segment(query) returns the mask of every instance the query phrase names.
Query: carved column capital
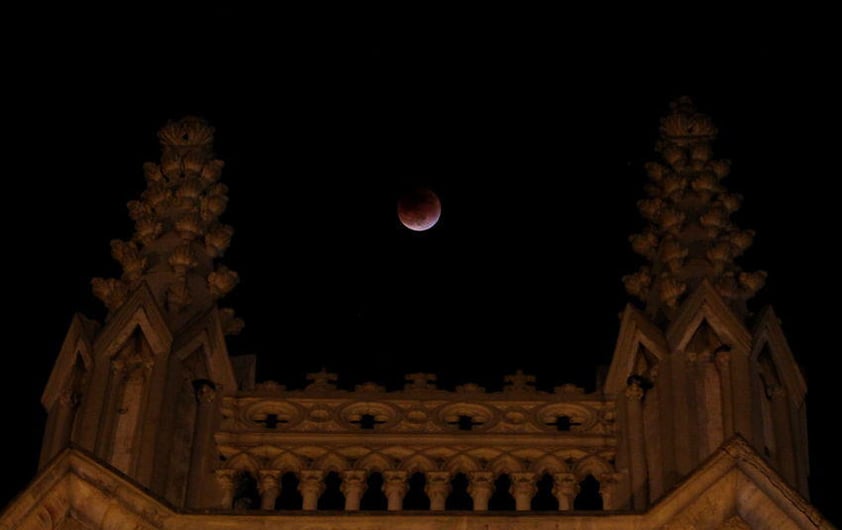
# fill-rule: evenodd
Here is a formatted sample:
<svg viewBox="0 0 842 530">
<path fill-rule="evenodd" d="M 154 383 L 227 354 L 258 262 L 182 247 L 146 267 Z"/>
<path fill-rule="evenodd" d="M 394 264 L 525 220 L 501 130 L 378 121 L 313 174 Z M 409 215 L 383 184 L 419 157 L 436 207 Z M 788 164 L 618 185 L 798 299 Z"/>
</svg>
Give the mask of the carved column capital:
<svg viewBox="0 0 842 530">
<path fill-rule="evenodd" d="M 360 504 L 362 496 L 367 488 L 366 479 L 368 473 L 364 470 L 355 469 L 357 470 L 347 470 L 342 473 L 342 482 L 340 489 L 345 497 L 345 510 L 350 511 L 356 511 L 360 509 Z"/>
<path fill-rule="evenodd" d="M 494 490 L 494 474 L 490 471 L 473 471 L 468 474 L 469 482 L 468 493 L 473 498 L 474 511 L 487 511 L 490 498 Z"/>
<path fill-rule="evenodd" d="M 408 472 L 403 470 L 387 470 L 383 472 L 383 491 L 387 498 L 388 505 L 386 510 L 393 511 L 398 511 L 402 509 L 402 503 L 408 489 L 407 480 L 408 476 Z"/>
<path fill-rule="evenodd" d="M 536 474 L 533 472 L 516 472 L 511 474 L 511 486 L 510 491 L 515 498 L 517 511 L 528 511 L 531 507 L 531 501 L 537 490 L 536 483 Z"/>
<path fill-rule="evenodd" d="M 645 393 L 644 389 L 638 381 L 630 381 L 626 389 L 625 394 L 626 398 L 630 401 L 641 401 Z"/>
<path fill-rule="evenodd" d="M 114 358 L 110 364 L 112 374 L 119 374 L 125 370 L 126 364 L 124 360 L 120 358 Z"/>
<path fill-rule="evenodd" d="M 235 479 L 239 471 L 232 469 L 219 469 L 215 471 L 215 476 L 220 486 L 222 493 L 220 501 L 220 508 L 228 510 L 232 509 L 233 500 L 233 496 L 235 485 Z"/>
<path fill-rule="evenodd" d="M 301 509 L 311 511 L 316 510 L 319 496 L 323 493 L 325 486 L 323 482 L 324 472 L 320 470 L 304 470 L 300 472 L 299 483 L 299 491 L 301 492 L 303 501 Z"/>
<path fill-rule="evenodd" d="M 784 386 L 780 384 L 768 384 L 767 387 L 767 393 L 770 399 L 775 400 L 784 398 L 786 395 L 786 390 Z"/>
<path fill-rule="evenodd" d="M 258 489 L 261 491 L 274 488 L 279 488 L 281 474 L 281 470 L 269 469 L 262 469 L 258 471 Z"/>
<path fill-rule="evenodd" d="M 281 470 L 258 470 L 258 491 L 261 496 L 261 510 L 273 510 L 277 499 L 280 493 L 280 486 Z"/>
<path fill-rule="evenodd" d="M 68 388 L 59 394 L 58 399 L 60 404 L 65 407 L 72 409 L 77 407 L 80 401 L 80 394 Z"/>
<path fill-rule="evenodd" d="M 433 471 L 426 474 L 427 484 L 426 483 L 425 491 L 430 499 L 430 510 L 444 510 L 446 499 L 451 490 L 450 479 L 450 473 L 446 471 Z"/>
<path fill-rule="evenodd" d="M 609 510 L 616 509 L 615 503 L 616 501 L 616 490 L 619 482 L 622 478 L 622 474 L 614 472 L 604 472 L 599 476 L 600 486 L 599 493 L 603 500 L 603 506 L 605 510 Z"/>
<path fill-rule="evenodd" d="M 197 402 L 200 406 L 213 404 L 212 403 L 216 400 L 218 391 L 214 383 L 208 380 L 198 380 L 193 382 Z"/>
<path fill-rule="evenodd" d="M 720 350 L 715 352 L 714 361 L 717 368 L 721 373 L 728 370 L 729 365 L 731 360 L 731 355 L 730 351 L 724 350 Z"/>
<path fill-rule="evenodd" d="M 553 474 L 553 479 L 554 483 L 552 491 L 553 495 L 559 500 L 559 510 L 569 510 L 573 509 L 573 503 L 580 490 L 580 487 L 574 473 L 568 472 L 562 472 Z"/>
</svg>

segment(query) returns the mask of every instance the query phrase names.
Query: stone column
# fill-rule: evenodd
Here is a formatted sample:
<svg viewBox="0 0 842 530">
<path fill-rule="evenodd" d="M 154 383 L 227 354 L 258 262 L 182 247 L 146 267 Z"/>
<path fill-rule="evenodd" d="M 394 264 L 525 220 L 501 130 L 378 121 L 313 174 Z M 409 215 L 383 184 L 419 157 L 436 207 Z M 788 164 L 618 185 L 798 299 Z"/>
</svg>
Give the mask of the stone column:
<svg viewBox="0 0 842 530">
<path fill-rule="evenodd" d="M 317 509 L 318 500 L 325 488 L 323 481 L 324 472 L 320 470 L 305 470 L 300 473 L 299 491 L 301 492 L 303 500 L 302 505 L 302 509 L 306 511 L 313 511 Z"/>
<path fill-rule="evenodd" d="M 187 505 L 192 508 L 200 507 L 202 487 L 207 475 L 208 455 L 213 454 L 212 439 L 212 425 L 217 395 L 216 388 L 212 382 L 203 380 L 195 383 L 195 394 L 197 403 L 196 418 L 192 443 L 187 491 Z"/>
<path fill-rule="evenodd" d="M 42 458 L 42 463 L 46 463 L 47 459 L 50 458 L 68 446 L 71 439 L 73 423 L 76 409 L 79 403 L 79 394 L 69 389 L 62 392 L 56 401 L 56 416 L 54 420 L 55 429 L 50 440 L 44 443 L 44 450 L 49 452 L 49 458 Z"/>
<path fill-rule="evenodd" d="M 345 497 L 345 511 L 358 511 L 360 507 L 361 498 L 367 487 L 366 480 L 366 471 L 362 470 L 347 470 L 342 473 L 343 482 L 340 488 Z"/>
<path fill-rule="evenodd" d="M 261 498 L 261 510 L 274 510 L 276 501 L 280 493 L 280 484 L 281 470 L 258 470 L 258 488 Z"/>
<path fill-rule="evenodd" d="M 473 507 L 474 511 L 487 511 L 490 498 L 494 490 L 494 474 L 490 471 L 475 471 L 469 473 L 469 477 L 470 483 L 468 488 L 468 492 L 473 500 Z"/>
<path fill-rule="evenodd" d="M 219 469 L 215 471 L 215 475 L 220 487 L 222 493 L 219 504 L 220 509 L 231 510 L 233 503 L 233 498 L 235 486 L 235 480 L 237 473 L 237 471 L 233 469 Z"/>
<path fill-rule="evenodd" d="M 723 431 L 724 439 L 730 438 L 734 432 L 734 427 L 733 414 L 734 406 L 731 377 L 730 362 L 730 352 L 722 350 L 715 353 L 714 361 L 720 377 L 722 409 Z"/>
<path fill-rule="evenodd" d="M 510 490 L 515 499 L 517 511 L 529 511 L 531 508 L 531 501 L 537 491 L 535 483 L 535 473 L 531 472 L 516 472 L 511 474 L 511 486 Z"/>
<path fill-rule="evenodd" d="M 139 435 L 135 469 L 136 480 L 148 488 L 151 484 L 154 471 L 158 462 L 166 462 L 170 455 L 156 455 L 156 440 L 159 434 L 159 426 L 161 422 L 163 408 L 170 404 L 165 399 L 168 363 L 165 357 L 159 357 L 153 352 L 147 350 L 148 346 L 142 347 L 151 358 L 144 363 L 146 381 L 144 385 L 145 401 L 140 418 Z M 209 467 L 201 465 L 202 481 L 206 481 Z M 211 454 L 209 450 L 205 455 Z"/>
<path fill-rule="evenodd" d="M 408 472 L 401 470 L 388 470 L 383 472 L 383 490 L 387 498 L 388 503 L 387 508 L 388 511 L 398 511 L 402 510 L 403 499 L 408 490 L 407 480 Z"/>
<path fill-rule="evenodd" d="M 773 420 L 773 428 L 775 439 L 775 447 L 776 457 L 781 475 L 788 480 L 790 484 L 797 484 L 798 479 L 795 464 L 795 457 L 791 424 L 791 414 L 788 397 L 783 386 L 778 384 L 773 386 L 770 390 L 772 404 L 771 409 Z"/>
<path fill-rule="evenodd" d="M 446 500 L 451 490 L 450 479 L 450 473 L 446 471 L 433 471 L 426 474 L 426 484 L 425 491 L 430 499 L 430 507 L 431 511 L 441 511 L 445 510 Z"/>
<path fill-rule="evenodd" d="M 553 495 L 557 498 L 559 505 L 559 511 L 565 511 L 574 509 L 574 501 L 579 492 L 580 488 L 578 483 L 574 474 L 569 472 L 561 472 L 553 475 L 554 485 L 552 491 Z"/>
<path fill-rule="evenodd" d="M 599 493 L 603 501 L 603 510 L 612 510 L 617 509 L 616 503 L 617 501 L 617 487 L 621 476 L 619 473 L 611 472 L 605 472 L 600 475 L 600 488 Z"/>
<path fill-rule="evenodd" d="M 632 380 L 628 384 L 625 394 L 627 401 L 628 434 L 629 438 L 629 462 L 631 473 L 631 483 L 632 505 L 635 510 L 642 510 L 646 508 L 648 502 L 646 466 L 646 458 L 644 442 L 642 400 L 645 392 L 638 381 Z"/>
</svg>

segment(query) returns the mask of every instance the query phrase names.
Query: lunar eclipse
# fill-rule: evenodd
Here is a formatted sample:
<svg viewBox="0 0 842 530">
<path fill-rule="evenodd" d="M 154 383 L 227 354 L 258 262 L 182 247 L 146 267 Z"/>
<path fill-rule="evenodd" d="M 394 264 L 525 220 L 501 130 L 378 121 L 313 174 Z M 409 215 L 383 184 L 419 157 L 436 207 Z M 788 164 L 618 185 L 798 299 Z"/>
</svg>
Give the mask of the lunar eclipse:
<svg viewBox="0 0 842 530">
<path fill-rule="evenodd" d="M 403 225 L 407 228 L 414 231 L 425 231 L 433 227 L 439 220 L 441 213 L 441 202 L 437 195 L 431 190 L 427 188 L 417 188 L 402 194 L 398 200 L 397 207 L 398 218 Z"/>
</svg>

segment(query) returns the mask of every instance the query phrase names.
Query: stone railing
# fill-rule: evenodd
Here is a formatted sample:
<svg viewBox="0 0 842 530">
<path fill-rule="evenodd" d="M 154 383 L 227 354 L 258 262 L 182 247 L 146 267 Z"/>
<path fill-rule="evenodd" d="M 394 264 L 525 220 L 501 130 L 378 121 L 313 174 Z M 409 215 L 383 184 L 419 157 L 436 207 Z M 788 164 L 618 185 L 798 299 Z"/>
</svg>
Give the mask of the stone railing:
<svg viewBox="0 0 842 530">
<path fill-rule="evenodd" d="M 333 375 L 322 372 L 309 377 L 313 384 L 302 390 L 290 391 L 272 382 L 224 399 L 222 426 L 216 437 L 221 462 L 217 473 L 223 493 L 219 506 L 230 510 L 243 490 L 251 488 L 250 508 L 273 509 L 282 489 L 282 479 L 302 497 L 286 509 L 315 510 L 325 492 L 328 475 L 347 511 L 359 509 L 362 496 L 374 486 L 383 492 L 388 510 L 400 510 L 412 476 L 416 485 L 423 482 L 423 492 L 415 492 L 429 500 L 429 510 L 443 510 L 458 482 L 463 500 L 469 497 L 472 510 L 487 510 L 491 497 L 509 496 L 517 510 L 529 510 L 538 489 L 561 510 L 573 509 L 582 481 L 596 483 L 603 507 L 613 509 L 618 475 L 613 464 L 616 449 L 613 402 L 568 385 L 544 393 L 534 389 L 532 377 L 519 373 L 506 377 L 508 384 L 501 392 L 487 392 L 475 385 L 464 385 L 451 392 L 435 388 L 433 375 L 411 374 L 403 391 L 388 392 L 374 384 L 359 385 L 354 392 L 336 389 Z"/>
<path fill-rule="evenodd" d="M 323 373 L 309 375 L 314 382 L 304 390 L 289 391 L 273 382 L 259 384 L 253 391 L 226 398 L 224 403 L 222 430 L 227 432 L 300 433 L 444 433 L 461 432 L 484 433 L 558 434 L 605 437 L 614 435 L 614 406 L 595 394 L 585 394 L 582 389 L 571 385 L 558 386 L 553 393 L 537 391 L 531 384 L 534 378 L 520 373 L 507 377 L 509 383 L 502 392 L 490 393 L 477 385 L 469 384 L 460 386 L 453 392 L 436 389 L 433 383 L 435 376 L 428 374 L 409 374 L 409 382 L 402 391 L 387 392 L 381 387 L 371 383 L 360 385 L 352 392 L 337 389 L 332 383 L 334 375 Z"/>
<path fill-rule="evenodd" d="M 534 499 L 539 492 L 538 483 L 550 479 L 550 493 L 560 511 L 572 510 L 577 506 L 583 484 L 590 480 L 597 486 L 589 494 L 598 494 L 601 507 L 613 510 L 616 486 L 620 477 L 612 471 L 601 472 L 599 482 L 592 475 L 582 476 L 580 472 L 538 473 L 533 471 L 517 472 L 501 475 L 489 470 L 476 470 L 463 475 L 467 482 L 465 490 L 471 501 L 472 511 L 489 511 L 492 496 L 511 496 L 516 511 L 527 511 L 532 509 Z M 216 476 L 223 493 L 219 507 L 224 510 L 247 509 L 275 510 L 282 491 L 282 477 L 291 475 L 297 495 L 301 497 L 296 505 L 283 507 L 279 509 L 311 511 L 317 510 L 320 499 L 326 492 L 326 471 L 317 469 L 308 469 L 297 472 L 285 472 L 280 469 L 258 469 L 254 475 L 251 471 L 230 468 L 216 470 Z M 386 510 L 399 511 L 404 509 L 404 500 L 410 489 L 410 472 L 398 469 L 370 472 L 360 469 L 347 469 L 340 472 L 332 471 L 342 480 L 338 490 L 343 499 L 343 505 L 336 508 L 351 512 L 360 510 L 363 497 L 369 487 L 369 480 L 373 474 L 378 474 Z M 439 470 L 422 473 L 423 495 L 427 498 L 430 512 L 448 510 L 448 501 L 453 493 L 455 478 L 453 473 Z M 242 486 L 245 481 L 253 481 L 258 498 L 249 498 Z M 593 498 L 584 500 L 587 509 L 594 509 Z M 500 491 L 501 478 L 509 486 L 506 491 Z"/>
</svg>

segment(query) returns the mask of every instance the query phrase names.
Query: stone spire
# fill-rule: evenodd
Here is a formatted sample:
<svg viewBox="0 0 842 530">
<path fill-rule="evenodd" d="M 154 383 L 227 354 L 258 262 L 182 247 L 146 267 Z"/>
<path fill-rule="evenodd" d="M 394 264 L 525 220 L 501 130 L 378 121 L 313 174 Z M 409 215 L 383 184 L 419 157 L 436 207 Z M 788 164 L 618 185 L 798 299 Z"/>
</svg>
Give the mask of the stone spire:
<svg viewBox="0 0 842 530">
<path fill-rule="evenodd" d="M 718 132 L 708 116 L 697 111 L 690 98 L 682 97 L 672 103 L 670 113 L 661 120 L 660 138 L 655 147 L 662 160 L 645 165 L 650 181 L 646 188 L 648 198 L 639 201 L 638 208 L 649 224 L 643 232 L 630 238 L 634 250 L 649 262 L 636 273 L 623 278 L 626 290 L 642 300 L 650 317 L 671 319 L 680 301 L 706 279 L 739 315 L 745 315 L 745 302 L 764 285 L 766 272 L 743 272 L 733 261 L 752 244 L 754 231 L 738 229 L 730 220 L 730 215 L 740 207 L 742 197 L 726 191 L 721 182 L 730 172 L 730 161 L 713 158 L 712 143 Z"/>
<path fill-rule="evenodd" d="M 143 282 L 148 285 L 161 307 L 165 309 L 172 327 L 176 328 L 193 317 L 211 308 L 216 301 L 231 291 L 238 281 L 238 274 L 213 262 L 228 248 L 233 232 L 232 228 L 217 221 L 227 205 L 227 187 L 219 182 L 224 163 L 214 158 L 212 147 L 214 129 L 200 118 L 187 117 L 177 121 L 168 123 L 157 133 L 163 150 L 160 165 L 149 162 L 143 165 L 147 186 L 140 199 L 128 203 L 130 215 L 135 222 L 135 233 L 130 241 L 115 240 L 111 242 L 112 255 L 124 269 L 120 279 L 92 279 L 93 293 L 104 302 L 111 314 L 121 307 L 131 292 Z M 228 333 L 236 333 L 242 326 L 242 321 L 233 318 L 232 310 L 223 310 Z"/>
</svg>

